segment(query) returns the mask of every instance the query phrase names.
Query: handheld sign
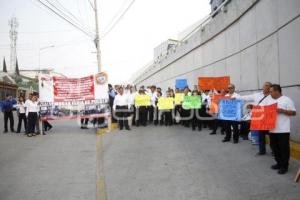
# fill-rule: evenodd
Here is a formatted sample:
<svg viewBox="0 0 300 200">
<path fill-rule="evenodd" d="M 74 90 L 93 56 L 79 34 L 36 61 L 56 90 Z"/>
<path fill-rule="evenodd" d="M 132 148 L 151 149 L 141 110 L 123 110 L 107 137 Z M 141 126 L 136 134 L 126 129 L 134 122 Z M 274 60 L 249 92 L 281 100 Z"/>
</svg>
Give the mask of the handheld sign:
<svg viewBox="0 0 300 200">
<path fill-rule="evenodd" d="M 157 105 L 159 110 L 169 110 L 174 108 L 174 98 L 170 97 L 161 97 L 159 98 L 158 99 L 158 103 Z"/>
<path fill-rule="evenodd" d="M 219 111 L 219 101 L 222 99 L 228 99 L 231 97 L 225 97 L 224 95 L 218 94 L 214 94 L 211 99 L 211 103 L 209 112 L 212 113 L 218 113 Z"/>
<path fill-rule="evenodd" d="M 199 77 L 198 80 L 198 84 L 200 89 L 203 90 L 210 90 L 214 89 L 218 90 L 227 89 L 229 84 L 230 84 L 230 77 L 228 76 L 225 76 L 221 77 Z"/>
<path fill-rule="evenodd" d="M 149 95 L 139 95 L 135 96 L 135 106 L 149 106 L 151 105 L 150 100 L 151 100 Z"/>
<path fill-rule="evenodd" d="M 242 111 L 243 101 L 241 100 L 225 100 L 223 99 L 219 101 L 219 119 L 224 120 L 237 121 L 241 121 L 242 115 Z"/>
<path fill-rule="evenodd" d="M 277 105 L 275 102 L 275 104 L 264 106 L 254 106 L 252 110 L 251 121 L 250 130 L 270 130 L 274 129 L 276 125 L 277 113 Z"/>
<path fill-rule="evenodd" d="M 177 88 L 181 90 L 188 86 L 187 81 L 186 79 L 176 79 L 175 86 Z"/>
<path fill-rule="evenodd" d="M 198 94 L 197 96 L 184 96 L 184 98 L 183 102 L 182 107 L 187 110 L 190 109 L 200 109 L 201 107 L 201 98 Z"/>
<path fill-rule="evenodd" d="M 182 104 L 183 99 L 184 97 L 184 93 L 176 93 L 175 96 L 175 104 L 178 105 Z"/>
</svg>

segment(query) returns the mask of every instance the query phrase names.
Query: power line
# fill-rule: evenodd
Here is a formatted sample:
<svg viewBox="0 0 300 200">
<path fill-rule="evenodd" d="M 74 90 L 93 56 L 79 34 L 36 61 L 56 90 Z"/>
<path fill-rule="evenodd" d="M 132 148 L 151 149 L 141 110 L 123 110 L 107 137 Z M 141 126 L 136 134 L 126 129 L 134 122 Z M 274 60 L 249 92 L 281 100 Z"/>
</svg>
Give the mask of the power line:
<svg viewBox="0 0 300 200">
<path fill-rule="evenodd" d="M 127 12 L 132 6 L 134 4 L 135 0 L 132 0 L 131 2 L 123 12 L 118 18 L 115 22 L 115 23 L 112 24 L 110 28 L 106 31 L 100 39 L 102 39 L 108 35 L 113 29 L 121 20 Z"/>
<path fill-rule="evenodd" d="M 57 9 L 55 10 L 66 18 L 69 18 L 67 19 L 83 29 L 85 28 L 86 30 L 86 27 L 79 22 L 81 21 L 76 18 L 78 17 L 76 17 L 70 12 L 62 5 L 57 1 L 55 2 L 58 2 L 61 7 L 63 7 L 62 10 L 60 9 L 55 5 L 48 0 L 45 1 L 49 4 L 51 4 L 49 5 L 53 7 L 51 8 Z M 69 14 L 73 16 L 73 18 L 64 12 L 63 9 L 64 10 L 69 13 L 71 13 Z M 89 32 L 91 31 L 86 31 Z"/>
<path fill-rule="evenodd" d="M 93 34 L 90 33 L 79 26 L 75 24 L 68 19 L 63 16 L 62 14 L 58 13 L 59 12 L 55 10 L 40 0 L 36 0 L 44 6 L 49 10 L 51 11 L 60 18 L 68 23 L 88 36 L 93 38 L 94 37 Z"/>
</svg>

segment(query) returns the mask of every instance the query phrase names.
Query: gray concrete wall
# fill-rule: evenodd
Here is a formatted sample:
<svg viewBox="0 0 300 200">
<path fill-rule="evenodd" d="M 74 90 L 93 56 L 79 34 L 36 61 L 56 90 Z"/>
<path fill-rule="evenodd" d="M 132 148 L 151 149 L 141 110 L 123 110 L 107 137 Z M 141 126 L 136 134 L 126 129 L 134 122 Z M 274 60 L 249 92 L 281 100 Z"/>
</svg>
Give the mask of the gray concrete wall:
<svg viewBox="0 0 300 200">
<path fill-rule="evenodd" d="M 283 93 L 293 99 L 296 105 L 297 110 L 300 111 L 300 82 L 299 78 L 300 70 L 300 0 L 232 0 L 227 6 L 227 12 L 221 12 L 207 24 L 204 28 L 193 35 L 166 58 L 157 64 L 154 64 L 144 71 L 134 82 L 138 85 L 148 85 L 155 84 L 161 86 L 162 88 L 173 87 L 177 78 L 187 78 L 190 86 L 197 85 L 197 77 L 202 76 L 214 76 L 229 75 L 231 79 L 241 93 L 258 90 L 266 80 L 274 83 L 278 83 L 284 86 Z M 300 120 L 300 115 L 292 119 L 292 139 L 300 142 L 300 124 L 295 122 Z"/>
</svg>

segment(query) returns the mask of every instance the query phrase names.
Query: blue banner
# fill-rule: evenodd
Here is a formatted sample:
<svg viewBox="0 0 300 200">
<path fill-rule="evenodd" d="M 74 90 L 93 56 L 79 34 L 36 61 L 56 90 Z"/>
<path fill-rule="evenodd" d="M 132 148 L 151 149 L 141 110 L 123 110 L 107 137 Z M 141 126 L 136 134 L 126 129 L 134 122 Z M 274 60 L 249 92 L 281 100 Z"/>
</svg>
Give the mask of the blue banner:
<svg viewBox="0 0 300 200">
<path fill-rule="evenodd" d="M 243 100 L 232 100 L 224 99 L 219 101 L 219 113 L 218 118 L 222 120 L 240 121 L 241 121 L 242 115 Z"/>
<path fill-rule="evenodd" d="M 183 89 L 188 86 L 187 81 L 186 79 L 176 79 L 175 88 L 182 89 Z"/>
</svg>

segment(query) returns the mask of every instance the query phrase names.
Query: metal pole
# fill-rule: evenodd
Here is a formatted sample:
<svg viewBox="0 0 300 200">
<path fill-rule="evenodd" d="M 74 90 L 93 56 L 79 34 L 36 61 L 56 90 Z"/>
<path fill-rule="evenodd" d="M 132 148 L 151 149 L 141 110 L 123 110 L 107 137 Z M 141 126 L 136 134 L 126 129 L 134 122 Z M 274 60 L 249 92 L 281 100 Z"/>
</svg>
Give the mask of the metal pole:
<svg viewBox="0 0 300 200">
<path fill-rule="evenodd" d="M 100 43 L 99 32 L 98 15 L 97 0 L 94 0 L 94 4 L 95 18 L 95 25 L 96 31 L 95 44 L 97 51 L 97 56 L 98 72 L 100 73 L 102 69 L 100 68 L 102 67 L 101 64 L 101 56 Z"/>
</svg>

